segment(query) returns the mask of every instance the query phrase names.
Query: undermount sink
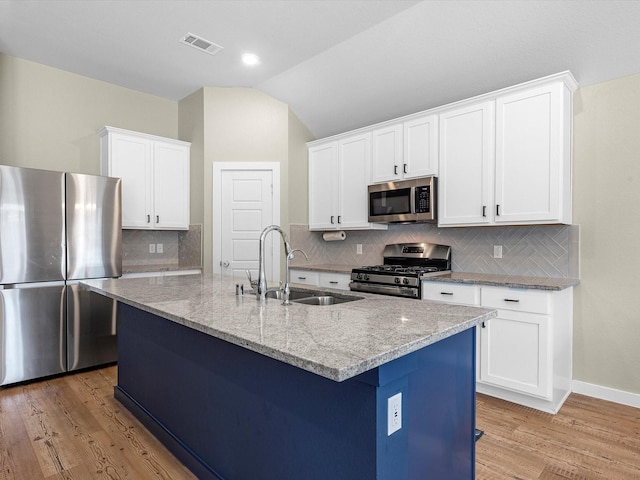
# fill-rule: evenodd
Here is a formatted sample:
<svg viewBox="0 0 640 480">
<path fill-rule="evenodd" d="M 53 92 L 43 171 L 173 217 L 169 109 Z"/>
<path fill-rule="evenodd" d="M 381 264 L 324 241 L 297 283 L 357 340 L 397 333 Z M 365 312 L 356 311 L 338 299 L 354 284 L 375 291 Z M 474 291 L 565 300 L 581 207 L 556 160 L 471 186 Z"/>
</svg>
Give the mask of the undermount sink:
<svg viewBox="0 0 640 480">
<path fill-rule="evenodd" d="M 344 303 L 363 299 L 364 297 L 349 295 L 330 293 L 323 291 L 305 290 L 291 289 L 289 297 L 292 302 L 310 305 L 331 305 Z M 282 300 L 283 295 L 281 290 L 267 292 L 266 297 L 268 298 Z"/>
</svg>

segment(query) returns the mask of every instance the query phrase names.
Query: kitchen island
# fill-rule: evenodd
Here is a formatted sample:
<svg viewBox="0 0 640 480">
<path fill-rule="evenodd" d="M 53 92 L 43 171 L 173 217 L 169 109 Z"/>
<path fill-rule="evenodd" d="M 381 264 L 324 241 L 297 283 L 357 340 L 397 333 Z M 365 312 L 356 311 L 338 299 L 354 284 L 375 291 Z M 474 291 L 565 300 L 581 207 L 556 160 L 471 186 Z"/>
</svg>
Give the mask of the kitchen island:
<svg viewBox="0 0 640 480">
<path fill-rule="evenodd" d="M 285 307 L 277 299 L 257 300 L 253 295 L 236 295 L 233 279 L 215 275 L 192 275 L 188 276 L 84 281 L 92 290 L 118 300 L 118 382 L 114 395 L 200 478 L 232 480 L 289 479 L 473 479 L 475 467 L 475 325 L 496 315 L 493 310 L 358 293 L 359 301 L 323 306 L 296 304 Z"/>
</svg>

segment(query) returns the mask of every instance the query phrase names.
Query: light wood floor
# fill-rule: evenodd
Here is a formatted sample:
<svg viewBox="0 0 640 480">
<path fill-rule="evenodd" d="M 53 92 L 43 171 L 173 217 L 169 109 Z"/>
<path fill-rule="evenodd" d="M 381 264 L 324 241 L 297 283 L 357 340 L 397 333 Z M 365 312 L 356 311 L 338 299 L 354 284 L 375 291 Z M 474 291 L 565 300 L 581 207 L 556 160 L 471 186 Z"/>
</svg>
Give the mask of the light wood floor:
<svg viewBox="0 0 640 480">
<path fill-rule="evenodd" d="M 83 479 L 133 480 L 156 479 L 187 480 L 195 478 L 125 409 L 113 397 L 113 387 L 116 383 L 117 369 L 113 366 L 91 371 L 0 389 L 0 480 Z M 477 444 L 477 480 L 522 479 L 623 480 L 640 479 L 640 410 L 573 394 L 566 402 L 559 414 L 554 416 L 478 394 L 477 426 L 486 432 Z"/>
</svg>

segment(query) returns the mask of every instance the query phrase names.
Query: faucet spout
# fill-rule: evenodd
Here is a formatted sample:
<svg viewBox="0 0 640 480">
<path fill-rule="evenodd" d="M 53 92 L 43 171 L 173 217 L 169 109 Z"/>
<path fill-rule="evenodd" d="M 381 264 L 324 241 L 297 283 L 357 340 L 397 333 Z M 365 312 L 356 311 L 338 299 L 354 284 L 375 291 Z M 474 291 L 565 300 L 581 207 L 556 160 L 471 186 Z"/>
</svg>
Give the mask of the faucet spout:
<svg viewBox="0 0 640 480">
<path fill-rule="evenodd" d="M 256 292 L 257 297 L 261 300 L 266 299 L 267 285 L 265 269 L 265 255 L 264 253 L 265 241 L 267 234 L 273 231 L 277 231 L 280 235 L 284 244 L 285 254 L 288 257 L 290 253 L 291 249 L 286 236 L 282 229 L 277 225 L 269 225 L 262 232 L 259 239 L 259 267 L 258 282 Z"/>
</svg>

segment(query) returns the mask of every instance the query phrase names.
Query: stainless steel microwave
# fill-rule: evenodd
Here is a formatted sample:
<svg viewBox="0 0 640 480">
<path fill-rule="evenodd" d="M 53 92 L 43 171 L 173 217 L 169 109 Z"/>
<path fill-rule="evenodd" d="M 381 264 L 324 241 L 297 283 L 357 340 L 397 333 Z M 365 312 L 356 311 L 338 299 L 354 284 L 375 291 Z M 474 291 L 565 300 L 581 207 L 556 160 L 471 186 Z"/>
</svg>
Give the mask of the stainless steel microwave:
<svg viewBox="0 0 640 480">
<path fill-rule="evenodd" d="M 423 177 L 415 179 L 372 185 L 368 186 L 368 199 L 369 211 L 368 222 L 395 223 L 434 222 L 437 220 L 436 195 L 437 177 Z"/>
</svg>

